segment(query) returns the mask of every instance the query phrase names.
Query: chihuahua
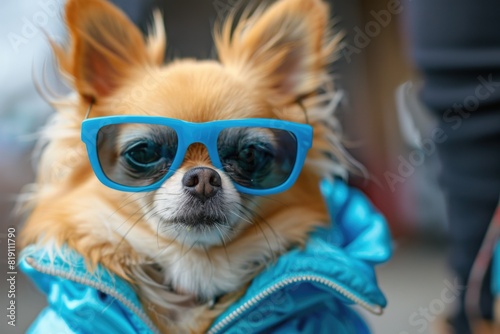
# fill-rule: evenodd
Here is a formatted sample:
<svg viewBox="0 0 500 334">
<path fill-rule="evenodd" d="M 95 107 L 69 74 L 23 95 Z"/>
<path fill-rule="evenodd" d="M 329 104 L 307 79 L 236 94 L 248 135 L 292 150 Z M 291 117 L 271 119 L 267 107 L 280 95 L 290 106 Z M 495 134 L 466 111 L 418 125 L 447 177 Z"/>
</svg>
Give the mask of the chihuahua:
<svg viewBox="0 0 500 334">
<path fill-rule="evenodd" d="M 22 236 L 22 245 L 70 247 L 85 258 L 89 272 L 98 264 L 131 283 L 154 323 L 164 332 L 201 332 L 207 329 L 215 317 L 244 292 L 252 278 L 288 249 L 305 245 L 310 231 L 329 222 L 328 214 L 318 186 L 320 179 L 344 163 L 331 116 L 326 107 L 334 94 L 327 68 L 334 59 L 339 38 L 331 32 L 328 6 L 322 0 L 281 0 L 268 5 L 229 14 L 226 20 L 215 27 L 214 37 L 218 60 L 179 59 L 163 64 L 166 41 L 162 17 L 157 11 L 148 35 L 144 36 L 118 8 L 103 0 L 69 0 L 64 8 L 70 41 L 65 45 L 51 43 L 61 72 L 76 92 L 54 103 L 57 113 L 43 135 L 45 140 L 29 214 Z"/>
</svg>

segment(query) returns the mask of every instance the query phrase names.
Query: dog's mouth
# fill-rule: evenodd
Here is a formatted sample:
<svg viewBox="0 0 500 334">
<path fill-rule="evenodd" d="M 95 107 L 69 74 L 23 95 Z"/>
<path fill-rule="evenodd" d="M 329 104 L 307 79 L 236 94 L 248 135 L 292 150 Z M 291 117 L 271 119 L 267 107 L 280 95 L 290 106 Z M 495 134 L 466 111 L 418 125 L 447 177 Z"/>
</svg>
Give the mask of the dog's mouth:
<svg viewBox="0 0 500 334">
<path fill-rule="evenodd" d="M 231 208 L 225 206 L 220 203 L 206 203 L 195 205 L 184 205 L 180 213 L 166 219 L 162 219 L 160 233 L 173 237 L 179 242 L 183 244 L 204 246 L 223 245 L 230 241 L 237 231 L 238 221 L 237 216 L 231 214 Z"/>
<path fill-rule="evenodd" d="M 194 215 L 182 215 L 174 218 L 170 220 L 170 223 L 181 225 L 187 228 L 192 229 L 206 230 L 218 226 L 225 226 L 229 225 L 229 221 L 225 216 L 218 214 L 212 214 L 198 213 Z"/>
<path fill-rule="evenodd" d="M 195 229 L 197 228 L 205 230 L 218 225 L 224 226 L 230 224 L 229 217 L 227 213 L 230 209 L 225 203 L 222 194 L 219 194 L 203 202 L 195 198 L 189 198 L 181 207 L 178 213 L 170 218 L 170 223 L 177 224 L 188 228 Z"/>
</svg>

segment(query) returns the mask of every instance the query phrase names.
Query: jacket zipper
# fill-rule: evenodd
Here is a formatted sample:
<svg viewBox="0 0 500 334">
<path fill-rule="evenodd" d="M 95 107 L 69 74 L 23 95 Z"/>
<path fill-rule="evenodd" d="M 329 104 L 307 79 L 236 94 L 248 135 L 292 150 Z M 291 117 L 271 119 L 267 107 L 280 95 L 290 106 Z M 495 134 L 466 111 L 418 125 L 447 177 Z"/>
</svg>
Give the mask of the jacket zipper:
<svg viewBox="0 0 500 334">
<path fill-rule="evenodd" d="M 125 297 L 121 295 L 114 290 L 107 287 L 103 284 L 96 283 L 88 279 L 75 276 L 61 270 L 51 268 L 47 268 L 38 264 L 32 257 L 27 257 L 26 260 L 30 265 L 38 271 L 47 275 L 56 276 L 82 284 L 91 287 L 111 296 L 119 301 L 127 307 L 141 319 L 149 328 L 153 333 L 159 334 L 159 331 L 146 314 L 143 310 L 134 305 L 135 304 Z"/>
<path fill-rule="evenodd" d="M 313 282 L 322 284 L 341 294 L 345 297 L 359 305 L 370 312 L 377 315 L 381 315 L 384 309 L 379 305 L 372 304 L 364 300 L 350 292 L 338 284 L 332 281 L 316 275 L 305 275 L 303 276 L 293 276 L 285 279 L 267 288 L 240 306 L 210 329 L 207 334 L 215 334 L 221 332 L 221 330 L 258 302 L 280 289 L 291 284 L 301 282 Z"/>
</svg>

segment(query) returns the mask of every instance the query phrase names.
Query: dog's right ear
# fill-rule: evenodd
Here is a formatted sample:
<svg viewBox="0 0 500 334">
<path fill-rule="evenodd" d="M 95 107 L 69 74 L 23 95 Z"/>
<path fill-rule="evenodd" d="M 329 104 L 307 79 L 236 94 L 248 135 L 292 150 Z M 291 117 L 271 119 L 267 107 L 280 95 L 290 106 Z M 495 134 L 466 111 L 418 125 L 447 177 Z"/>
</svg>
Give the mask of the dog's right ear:
<svg viewBox="0 0 500 334">
<path fill-rule="evenodd" d="M 238 23 L 234 24 L 235 12 L 231 13 L 226 21 L 215 33 L 215 39 L 220 61 L 226 67 L 243 79 L 247 85 L 252 86 L 273 105 L 279 107 L 292 104 L 306 96 L 314 94 L 329 79 L 327 73 L 328 65 L 334 58 L 340 35 L 333 36 L 330 31 L 329 24 L 329 8 L 326 2 L 321 0 L 281 0 L 272 3 L 264 11 L 260 7 L 252 14 L 244 12 Z"/>
<path fill-rule="evenodd" d="M 75 88 L 83 98 L 96 101 L 113 93 L 131 74 L 134 70 L 160 64 L 163 60 L 163 54 L 165 47 L 165 37 L 162 19 L 160 13 L 155 13 L 153 25 L 155 32 L 148 37 L 148 42 L 146 43 L 139 29 L 118 9 L 103 0 L 69 0 L 66 5 L 65 10 L 66 21 L 70 35 L 70 46 L 68 51 L 53 43 L 53 47 L 61 69 L 68 74 Z"/>
</svg>

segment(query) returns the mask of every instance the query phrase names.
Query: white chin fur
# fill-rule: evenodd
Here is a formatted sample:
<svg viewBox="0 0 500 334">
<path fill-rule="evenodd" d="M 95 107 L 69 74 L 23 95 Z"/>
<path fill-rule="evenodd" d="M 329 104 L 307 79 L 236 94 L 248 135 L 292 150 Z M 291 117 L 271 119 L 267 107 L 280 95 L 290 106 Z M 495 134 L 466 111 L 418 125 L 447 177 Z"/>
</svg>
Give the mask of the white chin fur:
<svg viewBox="0 0 500 334">
<path fill-rule="evenodd" d="M 227 228 L 222 231 L 217 230 L 217 228 L 213 227 L 209 230 L 203 231 L 194 231 L 189 229 L 185 227 L 179 227 L 176 233 L 177 237 L 176 239 L 185 245 L 190 247 L 192 246 L 196 247 L 197 246 L 201 247 L 218 246 L 224 245 L 224 243 L 228 242 L 228 238 L 233 237 L 234 232 L 226 232 Z"/>
</svg>

